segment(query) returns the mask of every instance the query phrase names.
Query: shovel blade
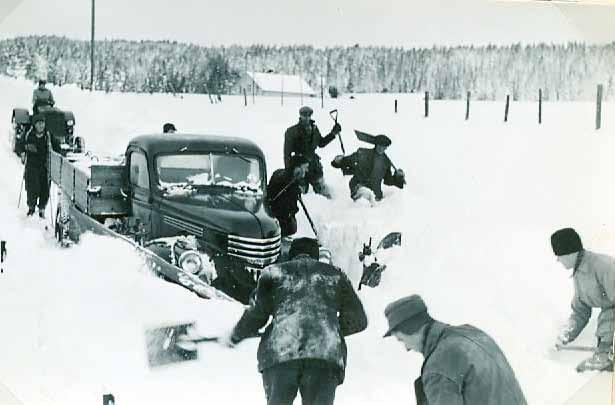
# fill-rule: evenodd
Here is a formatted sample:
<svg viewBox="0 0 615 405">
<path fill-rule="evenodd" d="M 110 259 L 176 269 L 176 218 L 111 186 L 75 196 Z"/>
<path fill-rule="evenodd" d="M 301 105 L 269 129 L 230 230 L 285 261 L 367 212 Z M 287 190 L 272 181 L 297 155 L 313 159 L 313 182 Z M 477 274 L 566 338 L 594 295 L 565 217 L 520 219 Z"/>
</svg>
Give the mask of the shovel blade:
<svg viewBox="0 0 615 405">
<path fill-rule="evenodd" d="M 195 346 L 191 347 L 182 343 L 182 337 L 189 336 L 189 330 L 195 327 L 195 323 L 187 323 L 177 325 L 162 327 L 146 330 L 146 347 L 149 367 L 154 367 L 198 359 L 198 352 Z"/>
</svg>

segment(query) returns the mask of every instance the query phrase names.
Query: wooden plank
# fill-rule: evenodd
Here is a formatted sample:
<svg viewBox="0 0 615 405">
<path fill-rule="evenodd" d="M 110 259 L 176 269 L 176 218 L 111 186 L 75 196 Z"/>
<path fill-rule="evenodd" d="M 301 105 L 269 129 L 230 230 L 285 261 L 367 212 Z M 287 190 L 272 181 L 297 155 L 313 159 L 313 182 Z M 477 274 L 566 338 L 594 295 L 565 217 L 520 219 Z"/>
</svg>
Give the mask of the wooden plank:
<svg viewBox="0 0 615 405">
<path fill-rule="evenodd" d="M 111 198 L 124 198 L 121 191 L 121 188 L 114 186 L 100 187 L 99 191 L 95 192 L 92 190 L 98 190 L 98 188 L 90 186 L 89 191 L 90 199 Z"/>
<path fill-rule="evenodd" d="M 127 202 L 123 199 L 111 198 L 97 198 L 89 200 L 88 209 L 88 215 L 126 215 L 129 213 L 128 206 Z"/>
<path fill-rule="evenodd" d="M 57 184 L 61 183 L 60 182 L 61 172 L 61 168 L 63 163 L 63 159 L 61 155 L 55 152 L 50 152 L 50 172 L 52 180 Z"/>
<path fill-rule="evenodd" d="M 58 183 L 63 190 L 69 197 L 74 198 L 74 167 L 70 164 L 64 164 L 64 161 L 61 168 L 61 176 L 59 180 L 58 178 Z"/>
<path fill-rule="evenodd" d="M 124 167 L 123 165 L 112 166 L 108 165 L 94 165 L 90 167 L 90 175 L 91 183 L 90 183 L 92 187 L 99 186 L 105 187 L 108 186 L 115 186 L 120 187 L 122 184 L 122 178 Z"/>
</svg>

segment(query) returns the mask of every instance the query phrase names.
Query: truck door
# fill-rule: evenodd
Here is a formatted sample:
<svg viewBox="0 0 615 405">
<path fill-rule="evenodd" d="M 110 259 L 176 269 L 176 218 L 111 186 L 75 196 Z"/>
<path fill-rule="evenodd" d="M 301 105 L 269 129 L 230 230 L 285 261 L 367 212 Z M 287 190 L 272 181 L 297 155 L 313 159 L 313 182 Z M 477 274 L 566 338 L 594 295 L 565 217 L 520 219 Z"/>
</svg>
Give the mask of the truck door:
<svg viewBox="0 0 615 405">
<path fill-rule="evenodd" d="M 146 232 L 145 241 L 153 237 L 153 231 L 152 214 L 153 208 L 152 204 L 153 200 L 151 193 L 149 179 L 149 173 L 146 154 L 139 150 L 134 150 L 128 155 L 129 163 L 129 177 L 131 196 L 132 219 L 133 223 L 131 225 L 141 226 L 142 230 Z"/>
</svg>

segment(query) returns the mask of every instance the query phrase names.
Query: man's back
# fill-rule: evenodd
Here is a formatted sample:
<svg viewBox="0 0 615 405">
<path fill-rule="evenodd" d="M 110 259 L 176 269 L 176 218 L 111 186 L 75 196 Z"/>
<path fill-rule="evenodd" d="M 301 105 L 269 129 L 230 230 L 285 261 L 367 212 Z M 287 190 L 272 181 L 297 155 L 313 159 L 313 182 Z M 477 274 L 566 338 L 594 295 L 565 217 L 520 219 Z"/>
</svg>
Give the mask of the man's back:
<svg viewBox="0 0 615 405">
<path fill-rule="evenodd" d="M 476 403 L 513 405 L 526 403 L 524 396 L 513 371 L 501 349 L 491 337 L 479 329 L 469 325 L 453 326 L 435 322 L 427 339 L 427 344 L 432 346 L 433 351 L 428 356 L 423 367 L 422 376 L 426 394 L 430 404 L 442 404 L 457 403 L 461 395 L 464 404 L 476 404 Z"/>
<path fill-rule="evenodd" d="M 255 300 L 239 322 L 236 331 L 253 329 L 271 316 L 273 319 L 263 335 L 258 351 L 259 369 L 262 370 L 277 364 L 298 359 L 311 359 L 327 361 L 344 369 L 346 361 L 346 349 L 343 336 L 359 332 L 367 327 L 367 320 L 361 304 L 346 275 L 337 268 L 328 264 L 320 262 L 306 255 L 301 255 L 288 262 L 270 266 L 262 273 L 258 283 Z"/>
</svg>

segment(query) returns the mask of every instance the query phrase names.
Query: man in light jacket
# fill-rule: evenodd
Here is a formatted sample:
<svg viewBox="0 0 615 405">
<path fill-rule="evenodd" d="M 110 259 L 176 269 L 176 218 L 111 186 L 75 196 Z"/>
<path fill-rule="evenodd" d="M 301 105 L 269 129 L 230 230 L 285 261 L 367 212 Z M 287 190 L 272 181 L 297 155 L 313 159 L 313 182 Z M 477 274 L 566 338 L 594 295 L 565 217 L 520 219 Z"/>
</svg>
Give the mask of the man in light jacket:
<svg viewBox="0 0 615 405">
<path fill-rule="evenodd" d="M 572 312 L 567 324 L 557 338 L 557 345 L 565 345 L 575 340 L 587 324 L 592 315 L 592 308 L 601 308 L 598 316 L 596 333 L 597 344 L 593 355 L 579 364 L 576 370 L 581 371 L 591 370 L 608 371 L 613 371 L 613 340 L 615 316 L 615 259 L 609 256 L 592 252 L 584 249 L 579 234 L 572 228 L 564 228 L 553 233 L 551 237 L 552 249 L 558 260 L 565 268 L 573 270 L 574 292 L 571 306 Z"/>
</svg>

